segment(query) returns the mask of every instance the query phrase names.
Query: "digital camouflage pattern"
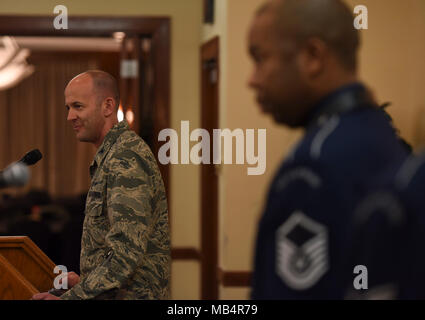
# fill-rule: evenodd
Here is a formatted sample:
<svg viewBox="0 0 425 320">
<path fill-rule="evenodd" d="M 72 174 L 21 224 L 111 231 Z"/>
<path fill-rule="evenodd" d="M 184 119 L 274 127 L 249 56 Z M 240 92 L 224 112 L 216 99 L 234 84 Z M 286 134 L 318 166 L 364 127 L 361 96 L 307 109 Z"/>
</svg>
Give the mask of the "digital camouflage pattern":
<svg viewBox="0 0 425 320">
<path fill-rule="evenodd" d="M 113 127 L 107 134 L 90 167 L 91 186 L 87 196 L 80 262 L 80 283 L 61 296 L 61 299 L 169 299 L 169 284 L 171 259 L 167 203 L 164 185 L 155 159 L 149 147 L 137 134 L 130 130 L 125 120 Z"/>
</svg>

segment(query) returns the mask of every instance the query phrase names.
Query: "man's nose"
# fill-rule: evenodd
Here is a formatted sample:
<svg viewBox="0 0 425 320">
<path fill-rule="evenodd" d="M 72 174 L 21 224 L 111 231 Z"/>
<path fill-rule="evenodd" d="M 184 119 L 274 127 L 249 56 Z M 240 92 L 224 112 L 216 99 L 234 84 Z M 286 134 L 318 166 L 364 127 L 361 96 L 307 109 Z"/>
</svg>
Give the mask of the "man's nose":
<svg viewBox="0 0 425 320">
<path fill-rule="evenodd" d="M 248 80 L 247 84 L 250 88 L 254 89 L 258 87 L 256 72 L 254 70 L 249 77 Z"/>
<path fill-rule="evenodd" d="M 71 107 L 68 111 L 67 121 L 71 121 L 76 119 L 77 118 L 75 113 Z"/>
</svg>

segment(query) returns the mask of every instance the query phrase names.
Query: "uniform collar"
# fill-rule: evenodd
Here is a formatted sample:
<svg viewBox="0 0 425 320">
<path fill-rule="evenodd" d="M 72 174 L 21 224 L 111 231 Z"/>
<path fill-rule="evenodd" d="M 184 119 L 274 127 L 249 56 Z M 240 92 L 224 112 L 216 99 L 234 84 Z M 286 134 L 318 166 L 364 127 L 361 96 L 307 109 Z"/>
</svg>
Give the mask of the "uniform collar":
<svg viewBox="0 0 425 320">
<path fill-rule="evenodd" d="M 337 115 L 361 107 L 371 105 L 372 103 L 368 97 L 366 89 L 361 83 L 357 82 L 341 87 L 335 90 L 321 99 L 315 105 L 312 110 L 308 119 L 306 127 L 308 128 L 319 124 L 333 115 Z"/>
<path fill-rule="evenodd" d="M 90 175 L 92 179 L 96 170 L 99 165 L 103 160 L 120 135 L 125 131 L 129 130 L 129 126 L 126 120 L 122 120 L 124 121 L 119 122 L 111 128 L 109 132 L 106 135 L 102 143 L 98 149 L 94 158 L 90 166 Z"/>
</svg>

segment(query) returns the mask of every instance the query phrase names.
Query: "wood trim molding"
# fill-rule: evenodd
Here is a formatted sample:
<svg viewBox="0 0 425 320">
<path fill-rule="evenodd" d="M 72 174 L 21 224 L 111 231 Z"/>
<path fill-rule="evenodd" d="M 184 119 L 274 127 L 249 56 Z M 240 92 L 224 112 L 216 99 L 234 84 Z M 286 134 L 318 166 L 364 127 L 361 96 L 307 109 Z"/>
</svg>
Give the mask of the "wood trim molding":
<svg viewBox="0 0 425 320">
<path fill-rule="evenodd" d="M 219 280 L 222 286 L 225 287 L 251 287 L 252 276 L 252 272 L 250 271 L 224 271 L 220 269 L 219 270 Z"/>
<path fill-rule="evenodd" d="M 53 23 L 55 16 L 39 16 L 17 15 L 1 15 L 0 24 L 0 29 L 2 34 L 16 36 L 88 36 L 86 35 L 103 37 L 104 36 L 111 36 L 113 32 L 119 31 L 124 32 L 129 35 L 139 34 L 148 35 L 154 34 L 162 25 L 165 20 L 170 18 L 157 16 L 153 17 L 149 16 L 138 17 L 130 16 L 68 16 L 68 29 L 55 29 Z"/>
<path fill-rule="evenodd" d="M 189 247 L 175 247 L 177 248 L 172 248 L 171 253 L 172 259 L 175 260 L 195 260 L 200 261 L 202 256 L 199 250 L 195 248 Z"/>
</svg>

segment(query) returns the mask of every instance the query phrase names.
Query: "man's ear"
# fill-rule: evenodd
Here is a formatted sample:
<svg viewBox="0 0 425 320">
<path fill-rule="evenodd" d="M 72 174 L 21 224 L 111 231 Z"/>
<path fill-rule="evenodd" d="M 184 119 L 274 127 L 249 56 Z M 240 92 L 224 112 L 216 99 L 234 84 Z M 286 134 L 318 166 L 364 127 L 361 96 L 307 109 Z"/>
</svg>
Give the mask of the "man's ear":
<svg viewBox="0 0 425 320">
<path fill-rule="evenodd" d="M 109 117 L 110 116 L 115 112 L 115 101 L 113 98 L 109 97 L 105 99 L 103 103 L 103 113 L 105 117 Z"/>
<path fill-rule="evenodd" d="M 320 75 L 324 68 L 325 59 L 328 49 L 325 43 L 321 40 L 317 38 L 309 38 L 304 44 L 301 50 L 298 58 L 298 62 L 300 69 L 307 78 L 313 79 Z"/>
</svg>

